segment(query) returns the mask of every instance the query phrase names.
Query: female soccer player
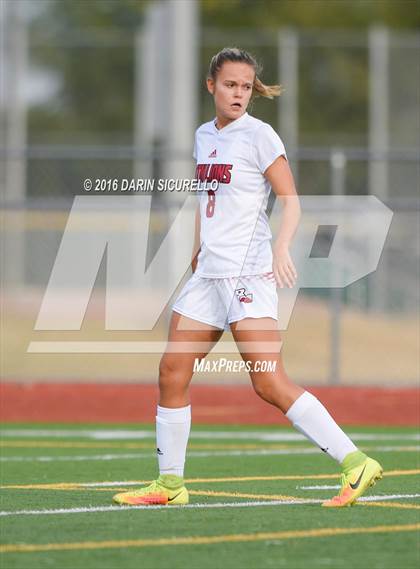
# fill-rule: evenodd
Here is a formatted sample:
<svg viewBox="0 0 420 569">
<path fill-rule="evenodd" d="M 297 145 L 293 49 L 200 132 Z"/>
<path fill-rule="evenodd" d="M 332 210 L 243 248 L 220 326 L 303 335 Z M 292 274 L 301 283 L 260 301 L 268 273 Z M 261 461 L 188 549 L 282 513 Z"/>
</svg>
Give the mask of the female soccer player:
<svg viewBox="0 0 420 569">
<path fill-rule="evenodd" d="M 370 486 L 383 476 L 381 465 L 361 452 L 335 422 L 319 400 L 290 380 L 284 369 L 280 352 L 281 341 L 277 323 L 278 300 L 276 287 L 293 287 L 298 275 L 288 250 L 300 219 L 299 201 L 283 143 L 271 126 L 249 115 L 247 109 L 253 94 L 271 98 L 280 94 L 280 86 L 265 86 L 258 77 L 261 71 L 255 59 L 248 52 L 235 48 L 225 48 L 212 58 L 207 79 L 207 87 L 214 100 L 216 118 L 197 128 L 193 155 L 197 162 L 196 176 L 203 183 L 217 180 L 219 188 L 201 192 L 196 217 L 195 250 L 199 251 L 192 261 L 193 272 L 173 306 L 168 340 L 171 347 L 182 341 L 189 348 L 183 352 L 168 349 L 162 356 L 159 369 L 160 398 L 156 415 L 157 448 L 160 476 L 147 487 L 114 495 L 114 501 L 121 504 L 187 504 L 189 499 L 183 478 L 185 457 L 191 422 L 191 409 L 188 392 L 195 361 L 205 357 L 229 327 L 243 359 L 251 364 L 250 377 L 256 393 L 284 413 L 294 427 L 342 466 L 342 486 L 339 495 L 325 502 L 323 506 L 336 507 L 351 505 Z M 266 210 L 270 187 L 282 201 L 283 211 L 279 230 L 273 249 Z M 262 358 L 275 362 L 275 371 L 254 371 L 254 364 Z"/>
</svg>

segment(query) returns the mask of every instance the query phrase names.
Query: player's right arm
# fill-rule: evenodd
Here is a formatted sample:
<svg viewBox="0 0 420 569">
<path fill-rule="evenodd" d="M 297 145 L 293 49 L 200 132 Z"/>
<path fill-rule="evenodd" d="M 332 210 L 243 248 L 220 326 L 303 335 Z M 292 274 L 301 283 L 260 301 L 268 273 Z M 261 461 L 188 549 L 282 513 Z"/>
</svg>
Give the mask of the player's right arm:
<svg viewBox="0 0 420 569">
<path fill-rule="evenodd" d="M 195 272 L 197 264 L 197 259 L 201 249 L 200 244 L 200 232 L 201 228 L 200 217 L 200 205 L 198 202 L 195 215 L 195 221 L 194 242 L 192 254 L 192 261 L 191 265 L 193 274 Z"/>
</svg>

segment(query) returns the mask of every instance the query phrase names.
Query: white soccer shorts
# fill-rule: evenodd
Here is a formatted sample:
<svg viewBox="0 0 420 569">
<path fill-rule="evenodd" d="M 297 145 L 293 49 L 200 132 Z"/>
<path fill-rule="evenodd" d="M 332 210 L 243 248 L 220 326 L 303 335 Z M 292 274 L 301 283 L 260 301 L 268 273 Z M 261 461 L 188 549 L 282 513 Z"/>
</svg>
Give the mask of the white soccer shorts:
<svg viewBox="0 0 420 569">
<path fill-rule="evenodd" d="M 195 320 L 229 331 L 229 324 L 248 317 L 255 318 L 270 317 L 278 321 L 278 301 L 276 281 L 272 272 L 242 277 L 214 278 L 201 277 L 193 273 L 182 289 L 178 297 L 172 306 L 172 310 Z"/>
</svg>

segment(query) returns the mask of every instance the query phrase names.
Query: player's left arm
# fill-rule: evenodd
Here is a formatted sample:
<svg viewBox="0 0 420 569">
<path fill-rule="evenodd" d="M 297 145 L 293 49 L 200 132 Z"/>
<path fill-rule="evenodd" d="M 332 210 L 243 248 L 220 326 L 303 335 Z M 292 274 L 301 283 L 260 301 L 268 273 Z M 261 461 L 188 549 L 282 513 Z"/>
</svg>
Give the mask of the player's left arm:
<svg viewBox="0 0 420 569">
<path fill-rule="evenodd" d="M 282 202 L 282 214 L 279 231 L 273 247 L 273 272 L 278 285 L 282 288 L 286 285 L 291 288 L 296 283 L 297 273 L 289 252 L 289 247 L 291 243 L 298 226 L 301 214 L 300 204 L 293 177 L 289 164 L 284 155 L 280 156 L 265 170 L 264 175 L 269 182 L 273 191 Z"/>
</svg>

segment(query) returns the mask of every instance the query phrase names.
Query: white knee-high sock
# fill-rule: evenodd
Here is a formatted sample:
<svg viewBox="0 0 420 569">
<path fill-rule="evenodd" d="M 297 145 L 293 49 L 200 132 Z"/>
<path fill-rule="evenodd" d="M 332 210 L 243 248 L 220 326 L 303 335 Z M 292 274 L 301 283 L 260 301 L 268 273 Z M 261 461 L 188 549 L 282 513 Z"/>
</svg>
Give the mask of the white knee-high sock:
<svg viewBox="0 0 420 569">
<path fill-rule="evenodd" d="M 157 450 L 160 474 L 172 474 L 183 477 L 186 449 L 190 432 L 191 418 L 191 405 L 180 408 L 167 408 L 157 405 L 156 430 Z"/>
<path fill-rule="evenodd" d="M 340 463 L 344 460 L 345 456 L 350 453 L 358 450 L 351 440 L 336 423 L 329 413 L 319 400 L 310 393 L 306 391 L 291 405 L 285 416 L 290 420 L 294 427 L 325 452 Z"/>
</svg>

